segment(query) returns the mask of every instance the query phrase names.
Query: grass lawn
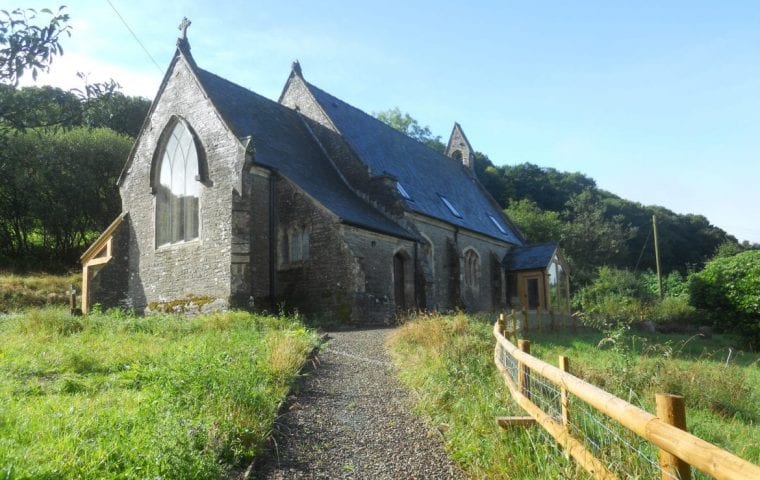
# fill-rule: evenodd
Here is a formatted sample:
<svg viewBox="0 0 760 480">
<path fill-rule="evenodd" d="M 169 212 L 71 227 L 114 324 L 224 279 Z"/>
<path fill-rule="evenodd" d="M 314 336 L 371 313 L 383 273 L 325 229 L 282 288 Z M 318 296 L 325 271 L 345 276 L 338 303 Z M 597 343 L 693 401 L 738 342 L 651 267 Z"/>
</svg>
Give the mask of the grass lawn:
<svg viewBox="0 0 760 480">
<path fill-rule="evenodd" d="M 272 427 L 276 411 L 309 351 L 316 345 L 316 336 L 294 318 L 259 316 L 237 312 L 190 317 L 164 316 L 134 317 L 117 313 L 72 317 L 64 310 L 49 308 L 0 317 L 0 479 L 38 478 L 219 478 L 256 455 Z"/>
<path fill-rule="evenodd" d="M 419 410 L 443 430 L 448 451 L 473 478 L 547 479 L 560 478 L 587 478 L 586 474 L 573 464 L 568 463 L 540 428 L 517 429 L 504 431 L 495 426 L 494 417 L 502 415 L 526 415 L 515 404 L 493 365 L 492 317 L 480 319 L 460 314 L 451 316 L 423 316 L 402 326 L 390 340 L 394 361 L 400 368 L 400 377 L 417 395 Z M 688 428 L 691 432 L 754 463 L 760 462 L 760 355 L 734 351 L 728 367 L 725 362 L 732 343 L 730 337 L 716 336 L 709 340 L 673 335 L 658 335 L 625 339 L 621 345 L 597 348 L 602 334 L 561 332 L 530 335 L 532 354 L 556 365 L 558 355 L 569 356 L 573 373 L 652 412 L 655 392 L 681 393 L 686 396 Z"/>
</svg>

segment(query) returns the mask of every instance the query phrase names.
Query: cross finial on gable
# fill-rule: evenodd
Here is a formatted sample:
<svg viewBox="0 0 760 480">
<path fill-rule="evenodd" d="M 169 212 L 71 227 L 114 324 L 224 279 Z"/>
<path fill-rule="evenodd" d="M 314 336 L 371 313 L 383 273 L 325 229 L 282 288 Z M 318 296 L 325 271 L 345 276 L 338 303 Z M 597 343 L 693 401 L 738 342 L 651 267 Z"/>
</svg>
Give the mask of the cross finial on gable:
<svg viewBox="0 0 760 480">
<path fill-rule="evenodd" d="M 187 28 L 191 25 L 192 21 L 189 21 L 187 17 L 183 17 L 182 21 L 179 26 L 178 28 L 182 33 L 181 40 L 186 41 L 187 41 Z"/>
<path fill-rule="evenodd" d="M 296 59 L 292 64 L 292 71 L 298 76 L 302 78 L 303 78 L 302 70 L 301 67 L 300 62 Z"/>
</svg>

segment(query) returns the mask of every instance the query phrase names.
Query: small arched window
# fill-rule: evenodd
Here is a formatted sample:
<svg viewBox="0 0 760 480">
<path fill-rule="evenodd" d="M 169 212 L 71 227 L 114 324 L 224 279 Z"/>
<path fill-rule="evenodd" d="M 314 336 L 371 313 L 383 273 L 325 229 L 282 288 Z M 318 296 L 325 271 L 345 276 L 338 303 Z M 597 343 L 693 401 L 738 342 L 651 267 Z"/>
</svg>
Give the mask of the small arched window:
<svg viewBox="0 0 760 480">
<path fill-rule="evenodd" d="M 474 249 L 469 249 L 465 252 L 464 259 L 464 278 L 465 286 L 476 291 L 479 287 L 480 265 L 480 257 Z"/>
<path fill-rule="evenodd" d="M 182 120 L 177 120 L 170 128 L 170 132 L 162 143 L 162 150 L 158 156 L 156 191 L 156 246 L 192 240 L 199 237 L 199 158 L 193 134 Z"/>
</svg>

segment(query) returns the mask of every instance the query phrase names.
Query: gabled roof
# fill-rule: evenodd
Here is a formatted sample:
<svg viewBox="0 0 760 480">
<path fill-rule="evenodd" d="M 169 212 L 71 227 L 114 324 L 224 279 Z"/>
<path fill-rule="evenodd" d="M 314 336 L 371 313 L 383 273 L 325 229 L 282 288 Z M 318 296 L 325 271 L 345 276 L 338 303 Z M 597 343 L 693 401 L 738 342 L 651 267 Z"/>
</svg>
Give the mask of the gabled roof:
<svg viewBox="0 0 760 480">
<path fill-rule="evenodd" d="M 413 240 L 417 238 L 353 193 L 341 179 L 307 129 L 303 120 L 297 112 L 209 72 L 196 67 L 194 71 L 203 88 L 229 127 L 238 138 L 251 137 L 254 151 L 254 162 L 277 171 L 290 180 L 346 223 L 375 231 Z"/>
<path fill-rule="evenodd" d="M 556 243 L 551 242 L 549 243 L 515 247 L 504 257 L 503 264 L 508 271 L 516 271 L 545 269 L 549 264 L 557 251 L 558 247 Z"/>
<path fill-rule="evenodd" d="M 389 175 L 395 177 L 411 198 L 403 199 L 408 209 L 487 236 L 518 245 L 523 243 L 519 233 L 515 232 L 500 210 L 477 180 L 474 173 L 460 162 L 444 155 L 409 137 L 367 114 L 327 93 L 315 86 L 305 82 L 315 99 L 357 155 L 368 167 L 372 176 Z M 459 217 L 447 206 L 442 197 L 454 207 Z"/>
</svg>

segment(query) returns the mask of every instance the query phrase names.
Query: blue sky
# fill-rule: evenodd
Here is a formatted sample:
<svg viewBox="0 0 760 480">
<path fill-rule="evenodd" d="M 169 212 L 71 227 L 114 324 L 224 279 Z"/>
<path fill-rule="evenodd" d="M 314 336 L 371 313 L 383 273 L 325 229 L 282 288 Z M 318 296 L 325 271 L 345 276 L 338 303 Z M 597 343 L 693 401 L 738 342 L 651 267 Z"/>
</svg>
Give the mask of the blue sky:
<svg viewBox="0 0 760 480">
<path fill-rule="evenodd" d="M 594 178 L 600 187 L 637 202 L 662 205 L 677 212 L 701 214 L 741 240 L 760 241 L 760 4 L 752 1 L 710 2 L 693 1 L 585 2 L 395 1 L 371 2 L 323 0 L 319 2 L 291 1 L 110 0 L 161 68 L 157 68 L 122 23 L 107 1 L 71 1 L 67 3 L 74 29 L 46 82 L 68 87 L 77 86 L 76 71 L 86 71 L 94 81 L 114 77 L 126 92 L 152 98 L 174 51 L 178 24 L 184 15 L 193 22 L 188 34 L 196 62 L 206 69 L 276 100 L 294 59 L 300 59 L 306 79 L 369 113 L 398 106 L 446 139 L 455 120 L 462 125 L 475 149 L 486 152 L 496 164 L 532 163 L 568 171 L 580 171 Z M 51 3 L 9 1 L 3 7 L 58 7 Z"/>
</svg>

